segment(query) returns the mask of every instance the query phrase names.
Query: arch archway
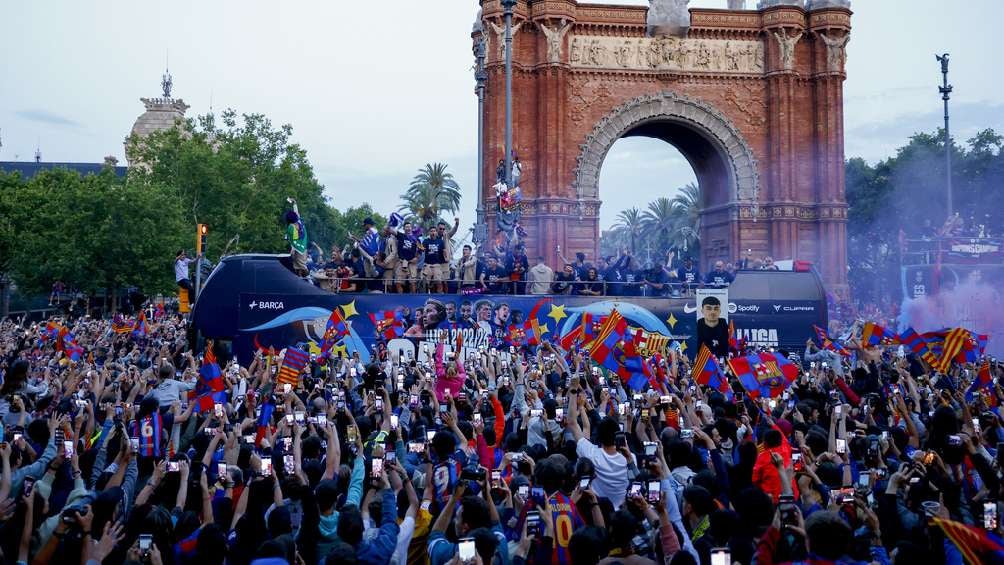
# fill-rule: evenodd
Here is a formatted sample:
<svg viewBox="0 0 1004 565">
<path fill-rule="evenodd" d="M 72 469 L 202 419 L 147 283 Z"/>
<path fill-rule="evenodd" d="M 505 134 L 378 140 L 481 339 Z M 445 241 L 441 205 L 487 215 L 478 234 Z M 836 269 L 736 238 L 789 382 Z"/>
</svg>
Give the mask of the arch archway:
<svg viewBox="0 0 1004 565">
<path fill-rule="evenodd" d="M 557 264 L 559 245 L 565 256 L 581 250 L 591 259 L 598 252 L 600 200 L 617 207 L 617 195 L 599 194 L 599 175 L 606 155 L 617 139 L 634 136 L 656 137 L 677 146 L 694 168 L 702 193 L 701 258 L 705 264 L 715 259 L 736 260 L 740 250 L 751 249 L 754 254 L 814 262 L 834 292 L 846 291 L 846 201 L 844 193 L 843 113 L 844 47 L 850 32 L 851 10 L 831 3 L 812 3 L 808 9 L 786 3 L 755 10 L 690 9 L 690 27 L 685 37 L 648 37 L 645 6 L 583 4 L 576 0 L 516 1 L 516 32 L 513 42 L 513 144 L 522 161 L 523 227 L 529 252 Z M 482 0 L 484 24 L 472 36 L 489 42 L 482 178 L 494 179 L 494 165 L 504 155 L 505 107 L 503 60 L 500 56 L 502 8 L 497 1 Z M 498 205 L 489 181 L 480 187 L 489 228 L 493 229 Z"/>
<path fill-rule="evenodd" d="M 701 239 L 706 242 L 719 225 L 713 220 L 725 209 L 744 201 L 755 207 L 758 201 L 759 183 L 756 160 L 749 144 L 726 116 L 708 104 L 671 92 L 638 97 L 616 108 L 598 122 L 583 144 L 576 162 L 574 190 L 579 203 L 593 202 L 600 205 L 599 178 L 604 160 L 615 143 L 623 137 L 642 136 L 660 139 L 676 147 L 688 161 L 696 174 L 701 192 L 702 228 Z M 729 234 L 730 242 L 735 234 Z"/>
</svg>

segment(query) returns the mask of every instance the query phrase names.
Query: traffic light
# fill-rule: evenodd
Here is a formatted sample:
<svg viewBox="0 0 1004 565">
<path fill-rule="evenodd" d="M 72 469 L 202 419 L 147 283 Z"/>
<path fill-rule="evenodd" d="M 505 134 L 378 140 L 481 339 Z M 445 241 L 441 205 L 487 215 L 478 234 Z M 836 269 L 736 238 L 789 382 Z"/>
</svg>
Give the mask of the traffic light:
<svg viewBox="0 0 1004 565">
<path fill-rule="evenodd" d="M 206 240 L 208 233 L 208 226 L 205 224 L 198 224 L 198 233 L 196 250 L 197 254 L 202 254 L 205 250 L 207 246 Z"/>
</svg>

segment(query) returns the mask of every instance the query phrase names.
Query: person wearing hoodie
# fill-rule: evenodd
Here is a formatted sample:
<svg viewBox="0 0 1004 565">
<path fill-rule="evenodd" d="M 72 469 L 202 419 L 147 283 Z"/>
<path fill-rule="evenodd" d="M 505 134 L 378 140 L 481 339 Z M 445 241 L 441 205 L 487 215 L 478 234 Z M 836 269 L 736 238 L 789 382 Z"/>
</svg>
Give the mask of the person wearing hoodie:
<svg viewBox="0 0 1004 565">
<path fill-rule="evenodd" d="M 322 562 L 340 541 L 338 530 L 340 515 L 339 510 L 335 508 L 338 496 L 337 480 L 322 480 L 315 490 L 316 504 L 312 507 L 305 502 L 305 512 L 303 524 L 306 526 L 313 523 L 317 524 L 316 530 L 309 533 L 316 536 L 316 552 L 317 562 Z M 357 507 L 362 500 L 365 471 L 365 462 L 363 457 L 357 457 L 353 466 L 347 495 L 343 508 L 351 505 Z M 319 516 L 314 520 L 311 510 L 319 511 Z M 301 531 L 301 541 L 307 534 L 305 526 Z"/>
<path fill-rule="evenodd" d="M 374 479 L 374 486 L 379 486 L 381 499 L 381 520 L 378 534 L 372 539 L 364 539 L 364 524 L 363 517 L 358 505 L 345 504 L 338 522 L 337 535 L 343 541 L 356 549 L 357 562 L 361 564 L 383 565 L 389 562 L 396 548 L 399 529 L 397 522 L 397 499 L 388 479 L 388 472 L 401 470 L 395 463 L 388 463 L 387 470 Z M 359 456 L 356 461 L 363 460 Z"/>
<path fill-rule="evenodd" d="M 550 293 L 551 285 L 554 280 L 554 271 L 546 265 L 544 256 L 538 256 L 536 264 L 528 271 L 527 278 L 527 293 L 533 295 L 545 295 Z"/>
</svg>

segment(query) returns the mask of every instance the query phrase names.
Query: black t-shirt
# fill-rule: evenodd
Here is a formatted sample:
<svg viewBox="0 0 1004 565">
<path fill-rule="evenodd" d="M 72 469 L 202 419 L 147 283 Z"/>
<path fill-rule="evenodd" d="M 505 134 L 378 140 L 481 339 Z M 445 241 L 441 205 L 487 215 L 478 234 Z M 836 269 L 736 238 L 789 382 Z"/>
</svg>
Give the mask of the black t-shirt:
<svg viewBox="0 0 1004 565">
<path fill-rule="evenodd" d="M 729 285 L 733 281 L 733 277 L 728 271 L 721 271 L 713 270 L 715 271 L 708 272 L 705 278 L 705 283 L 713 286 L 722 287 Z"/>
<path fill-rule="evenodd" d="M 729 348 L 728 329 L 728 323 L 724 320 L 720 318 L 717 325 L 713 327 L 708 326 L 704 319 L 698 319 L 697 328 L 698 347 L 703 344 L 707 346 L 714 357 L 719 358 L 727 357 Z"/>
<path fill-rule="evenodd" d="M 506 290 L 506 283 L 509 282 L 509 271 L 499 264 L 494 267 L 488 267 L 484 269 L 485 284 L 489 293 L 504 293 Z"/>
<path fill-rule="evenodd" d="M 680 267 L 677 271 L 677 277 L 680 282 L 690 285 L 699 282 L 699 272 L 694 268 Z"/>
<path fill-rule="evenodd" d="M 445 263 L 444 252 L 444 243 L 442 238 L 428 238 L 424 241 L 425 251 L 425 263 L 428 265 L 437 265 Z"/>
</svg>

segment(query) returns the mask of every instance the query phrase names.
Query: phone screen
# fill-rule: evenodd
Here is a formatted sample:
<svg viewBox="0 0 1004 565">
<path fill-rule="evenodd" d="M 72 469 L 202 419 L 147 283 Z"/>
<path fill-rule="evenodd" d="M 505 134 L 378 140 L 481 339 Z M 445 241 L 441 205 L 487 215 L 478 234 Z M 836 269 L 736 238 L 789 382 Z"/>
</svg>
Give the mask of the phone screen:
<svg viewBox="0 0 1004 565">
<path fill-rule="evenodd" d="M 371 476 L 374 478 L 378 478 L 382 476 L 384 459 L 373 459 L 372 462 Z"/>
<path fill-rule="evenodd" d="M 273 466 L 271 458 L 265 458 L 261 460 L 261 472 L 262 476 L 270 476 L 272 473 L 272 468 Z"/>
<path fill-rule="evenodd" d="M 152 535 L 148 534 L 141 534 L 139 537 L 139 547 L 140 551 L 144 553 L 148 552 L 151 548 L 152 544 Z"/>
<path fill-rule="evenodd" d="M 458 558 L 463 563 L 474 562 L 476 555 L 475 539 L 471 538 L 460 539 L 458 546 Z"/>
<path fill-rule="evenodd" d="M 591 482 L 591 478 L 589 477 L 582 477 L 579 481 L 579 486 L 580 490 L 585 490 L 589 488 Z"/>
<path fill-rule="evenodd" d="M 711 551 L 711 565 L 732 565 L 730 550 L 727 548 L 713 548 Z"/>
<path fill-rule="evenodd" d="M 661 497 L 661 485 L 660 481 L 654 480 L 648 482 L 648 488 L 647 499 L 649 503 L 655 503 L 659 501 Z"/>
<path fill-rule="evenodd" d="M 838 454 L 842 454 L 846 452 L 846 441 L 839 437 L 836 441 L 836 451 Z"/>
<path fill-rule="evenodd" d="M 63 444 L 65 457 L 70 458 L 74 457 L 74 441 L 70 440 L 64 440 Z"/>
<path fill-rule="evenodd" d="M 985 529 L 993 531 L 997 529 L 998 525 L 997 504 L 998 503 L 991 501 L 984 503 L 983 510 L 983 524 Z"/>
</svg>

